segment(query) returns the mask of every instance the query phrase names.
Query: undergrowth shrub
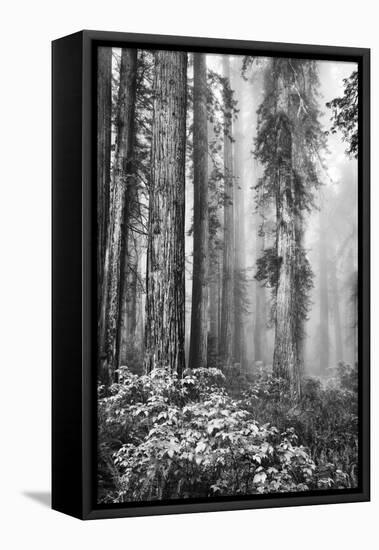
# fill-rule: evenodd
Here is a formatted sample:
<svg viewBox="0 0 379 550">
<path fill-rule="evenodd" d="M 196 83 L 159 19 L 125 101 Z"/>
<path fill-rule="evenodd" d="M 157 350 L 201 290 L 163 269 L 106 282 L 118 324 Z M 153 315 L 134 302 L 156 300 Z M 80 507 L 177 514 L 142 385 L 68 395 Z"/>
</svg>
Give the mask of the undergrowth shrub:
<svg viewBox="0 0 379 550">
<path fill-rule="evenodd" d="M 303 382 L 301 402 L 294 408 L 288 397 L 288 389 L 286 381 L 267 375 L 261 376 L 244 392 L 243 405 L 259 421 L 271 422 L 281 430 L 293 428 L 299 442 L 308 448 L 316 466 L 315 477 L 318 488 L 345 488 L 357 486 L 358 444 L 358 382 L 357 367 L 340 362 L 334 376 L 325 381 L 315 378 L 305 378 Z"/>
<path fill-rule="evenodd" d="M 104 502 L 116 502 L 179 498 L 276 492 L 302 491 L 314 487 L 315 464 L 304 446 L 298 444 L 294 429 L 279 431 L 273 424 L 257 422 L 252 411 L 244 408 L 242 402 L 229 395 L 224 387 L 225 377 L 219 369 L 197 369 L 181 379 L 162 369 L 156 369 L 150 375 L 136 376 L 124 367 L 119 373 L 119 381 L 105 393 L 104 387 L 99 387 L 99 498 Z"/>
<path fill-rule="evenodd" d="M 294 407 L 289 398 L 287 383 L 263 371 L 250 381 L 236 369 L 222 371 L 216 368 L 191 370 L 181 379 L 163 369 L 157 369 L 148 375 L 138 376 L 125 367 L 119 370 L 118 382 L 106 390 L 104 386 L 99 386 L 98 416 L 99 434 L 98 442 L 99 460 L 98 474 L 99 497 L 102 502 L 116 502 L 229 495 L 301 491 L 322 488 L 345 488 L 357 486 L 358 441 L 357 390 L 357 367 L 340 363 L 333 376 L 327 380 L 308 378 L 304 379 L 301 402 Z"/>
</svg>

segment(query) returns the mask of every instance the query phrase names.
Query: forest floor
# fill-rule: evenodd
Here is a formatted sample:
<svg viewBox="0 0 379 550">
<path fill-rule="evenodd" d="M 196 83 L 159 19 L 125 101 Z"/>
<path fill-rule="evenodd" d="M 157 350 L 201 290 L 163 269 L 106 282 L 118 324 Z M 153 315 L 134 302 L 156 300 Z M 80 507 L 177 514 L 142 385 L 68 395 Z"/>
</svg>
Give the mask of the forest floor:
<svg viewBox="0 0 379 550">
<path fill-rule="evenodd" d="M 133 374 L 126 367 L 119 370 L 117 382 L 109 388 L 99 385 L 98 418 L 98 501 L 105 503 L 164 500 L 187 498 L 209 498 L 222 496 L 309 491 L 317 489 L 343 489 L 356 487 L 358 483 L 357 368 L 341 363 L 328 381 L 315 377 L 303 379 L 302 399 L 295 405 L 290 401 L 287 383 L 264 371 L 248 377 L 238 369 L 197 369 L 180 378 L 159 368 L 146 375 Z"/>
</svg>

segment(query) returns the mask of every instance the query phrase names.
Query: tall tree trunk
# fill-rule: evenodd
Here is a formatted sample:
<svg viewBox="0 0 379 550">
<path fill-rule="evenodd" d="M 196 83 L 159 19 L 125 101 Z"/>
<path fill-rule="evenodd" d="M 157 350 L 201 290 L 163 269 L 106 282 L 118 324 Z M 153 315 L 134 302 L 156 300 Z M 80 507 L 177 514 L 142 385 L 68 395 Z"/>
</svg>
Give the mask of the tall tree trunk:
<svg viewBox="0 0 379 550">
<path fill-rule="evenodd" d="M 255 313 L 254 336 L 254 355 L 255 361 L 263 361 L 265 356 L 264 341 L 266 318 L 266 303 L 265 288 L 262 282 L 258 281 L 255 281 Z M 256 235 L 256 256 L 260 257 L 264 250 L 264 236 L 262 232 L 262 228 L 263 218 L 257 212 Z"/>
<path fill-rule="evenodd" d="M 137 324 L 137 316 L 138 282 L 138 266 L 139 262 L 138 251 L 138 245 L 136 241 L 129 247 L 132 252 L 130 262 L 130 267 L 128 273 L 128 284 L 129 292 L 127 298 L 127 320 L 128 318 L 127 333 L 130 341 L 135 345 L 136 330 Z"/>
<path fill-rule="evenodd" d="M 225 123 L 226 127 L 224 135 L 224 190 L 225 194 L 224 205 L 224 239 L 223 262 L 222 299 L 221 324 L 221 335 L 220 348 L 222 359 L 227 366 L 233 364 L 233 348 L 234 296 L 234 207 L 233 162 L 232 143 L 230 135 L 232 131 L 232 124 L 230 120 L 230 108 L 226 105 L 226 112 Z M 223 58 L 223 70 L 224 76 L 230 83 L 230 64 L 229 57 L 225 55 Z"/>
<path fill-rule="evenodd" d="M 123 267 L 121 277 L 121 308 L 119 324 L 119 344 L 118 348 L 119 352 L 118 362 L 118 366 L 127 365 L 127 356 L 128 348 L 135 347 L 136 343 L 135 336 L 137 307 L 136 309 L 137 295 L 138 269 L 138 257 L 137 244 L 135 241 L 135 236 L 130 234 L 133 233 L 128 229 L 126 233 L 127 242 L 125 243 L 125 247 Z M 127 215 L 126 220 L 130 219 Z M 130 199 L 127 196 L 127 201 Z"/>
<path fill-rule="evenodd" d="M 301 387 L 300 364 L 298 352 L 297 299 L 296 277 L 298 244 L 297 223 L 294 207 L 297 201 L 293 170 L 293 161 L 294 157 L 292 132 L 289 124 L 291 104 L 289 91 L 286 82 L 279 78 L 277 84 L 277 111 L 281 113 L 280 126 L 277 132 L 277 149 L 281 155 L 281 161 L 277 172 L 275 185 L 276 189 L 276 223 L 277 275 L 275 322 L 275 339 L 273 363 L 273 370 L 274 376 L 285 378 L 289 381 L 291 397 L 295 403 L 301 396 Z"/>
<path fill-rule="evenodd" d="M 137 50 L 132 49 L 123 49 L 121 54 L 120 77 L 117 116 L 117 138 L 113 174 L 112 194 L 110 205 L 110 215 L 105 256 L 100 325 L 100 357 L 103 362 L 103 372 L 110 383 L 114 380 L 114 371 L 117 367 L 119 354 L 119 323 L 122 304 L 121 297 L 121 284 L 122 264 L 124 257 L 123 243 L 125 242 L 126 218 L 127 214 L 126 201 L 129 173 L 129 164 L 131 160 L 133 143 L 136 83 Z"/>
<path fill-rule="evenodd" d="M 328 268 L 327 245 L 327 238 L 325 228 L 326 221 L 320 212 L 320 230 L 319 253 L 319 266 L 320 298 L 320 362 L 319 366 L 321 375 L 326 375 L 330 360 L 329 343 L 329 307 L 328 284 Z"/>
<path fill-rule="evenodd" d="M 193 273 L 192 296 L 191 323 L 189 362 L 189 368 L 207 367 L 208 311 L 208 144 L 207 121 L 207 79 L 206 58 L 204 54 L 194 53 L 194 99 L 193 144 L 194 190 L 194 214 L 193 237 Z"/>
<path fill-rule="evenodd" d="M 218 263 L 219 267 L 218 274 L 218 282 L 217 286 L 218 290 L 218 326 L 219 344 L 218 353 L 220 359 L 223 351 L 222 348 L 222 307 L 223 285 L 223 269 L 224 255 L 224 251 L 220 249 L 218 252 L 218 257 L 219 261 Z M 222 213 L 223 219 L 224 217 L 224 213 Z M 224 232 L 223 228 L 221 232 Z"/>
<path fill-rule="evenodd" d="M 155 56 L 153 127 L 148 232 L 146 291 L 145 366 L 148 372 L 157 367 L 167 367 L 180 375 L 185 367 L 184 347 L 185 325 L 185 261 L 184 246 L 185 180 L 186 112 L 186 84 L 187 56 L 184 52 L 168 51 L 156 51 Z"/>
<path fill-rule="evenodd" d="M 276 297 L 275 347 L 274 348 L 273 369 L 274 375 L 288 379 L 295 398 L 300 391 L 300 379 L 298 371 L 298 363 L 296 333 L 294 318 L 294 303 L 296 299 L 296 290 L 294 286 L 294 273 L 296 242 L 294 222 L 291 210 L 288 204 L 285 188 L 289 185 L 282 173 L 279 177 L 279 190 L 277 201 L 277 251 L 279 264 L 278 271 L 278 279 Z"/>
<path fill-rule="evenodd" d="M 142 358 L 144 357 L 144 341 L 145 319 L 145 290 L 144 277 L 142 273 L 146 274 L 145 266 L 142 265 L 143 253 L 138 258 L 137 286 L 136 314 L 136 328 L 135 337 L 136 347 L 138 351 Z M 140 374 L 142 374 L 144 367 L 144 360 L 141 365 L 141 369 Z"/>
<path fill-rule="evenodd" d="M 97 228 L 97 266 L 98 288 L 98 298 L 100 303 L 102 285 L 109 213 L 111 170 L 110 172 L 111 146 L 111 121 L 112 101 L 111 96 L 112 74 L 112 47 L 98 47 L 98 69 L 97 76 L 98 80 L 97 123 Z"/>
<path fill-rule="evenodd" d="M 302 215 L 295 215 L 296 252 L 295 275 L 295 281 L 294 288 L 297 289 L 303 284 L 302 278 L 302 268 L 304 245 L 304 220 Z M 297 372 L 299 388 L 300 393 L 300 386 L 304 371 L 305 341 L 305 320 L 304 315 L 299 314 L 300 308 L 296 307 L 296 314 L 297 318 L 295 330 L 297 347 Z M 295 166 L 296 171 L 296 163 Z"/>
<path fill-rule="evenodd" d="M 127 364 L 127 352 L 128 348 L 134 347 L 135 341 L 136 311 L 135 303 L 136 303 L 138 262 L 138 254 L 136 238 L 136 233 L 133 229 L 137 222 L 139 205 L 137 181 L 135 170 L 134 152 L 136 145 L 136 139 L 134 127 L 132 133 L 133 144 L 130 156 L 127 165 L 125 208 L 122 249 L 122 256 L 120 266 L 120 305 L 118 329 L 117 341 L 118 343 L 117 348 L 118 352 L 117 363 L 118 367 Z"/>
<path fill-rule="evenodd" d="M 214 366 L 218 365 L 220 327 L 219 320 L 220 315 L 219 306 L 219 296 L 220 274 L 221 265 L 220 260 L 220 249 L 221 233 L 220 229 L 222 224 L 219 206 L 219 188 L 213 185 L 209 185 L 209 236 L 208 234 L 209 243 L 208 247 L 209 267 L 208 279 L 209 283 L 209 324 L 208 347 L 208 365 Z M 208 180 L 210 181 L 213 175 L 214 165 L 214 161 L 213 156 L 217 141 L 212 123 L 208 122 L 208 139 L 209 145 L 208 149 L 213 153 L 208 156 Z"/>
<path fill-rule="evenodd" d="M 305 214 L 312 206 L 312 191 L 319 183 L 313 154 L 322 146 L 324 133 L 318 121 L 318 110 L 316 98 L 318 85 L 317 66 L 313 61 L 273 58 L 265 71 L 265 98 L 258 110 L 258 131 L 255 153 L 264 166 L 264 175 L 259 186 L 265 194 L 265 198 L 272 198 L 276 209 L 275 246 L 263 256 L 259 276 L 270 284 L 274 290 L 275 308 L 275 338 L 273 364 L 274 375 L 287 379 L 292 402 L 296 404 L 301 397 L 304 327 L 310 304 L 309 298 L 313 275 L 303 243 Z"/>
<path fill-rule="evenodd" d="M 209 275 L 209 327 L 208 350 L 208 355 L 210 360 L 214 361 L 218 353 L 219 339 L 219 321 L 218 323 L 219 313 L 218 309 L 219 303 L 219 290 L 218 286 L 219 278 L 219 272 L 218 257 L 217 252 L 211 259 L 212 262 L 209 267 L 210 272 Z"/>
<path fill-rule="evenodd" d="M 245 219 L 244 210 L 244 146 L 244 135 L 243 120 L 240 116 L 235 123 L 234 132 L 235 143 L 234 146 L 234 200 L 235 206 L 234 225 L 235 223 L 234 234 L 235 265 L 234 288 L 234 342 L 233 349 L 234 361 L 241 364 L 243 367 L 245 361 L 244 336 L 244 308 L 246 303 L 245 272 L 245 230 L 244 223 Z M 240 84 L 237 89 L 238 94 L 237 98 L 239 102 L 239 110 L 243 113 L 243 92 Z M 240 82 L 239 67 L 234 67 L 237 74 L 237 81 Z"/>
</svg>

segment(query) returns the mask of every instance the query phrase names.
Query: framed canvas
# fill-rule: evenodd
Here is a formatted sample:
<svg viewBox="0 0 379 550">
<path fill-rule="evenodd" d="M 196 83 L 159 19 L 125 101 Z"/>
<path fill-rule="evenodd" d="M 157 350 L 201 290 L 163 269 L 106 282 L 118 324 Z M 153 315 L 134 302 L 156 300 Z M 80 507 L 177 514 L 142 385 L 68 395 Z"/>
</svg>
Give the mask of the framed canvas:
<svg viewBox="0 0 379 550">
<path fill-rule="evenodd" d="M 370 467 L 369 456 L 369 294 L 370 54 L 368 49 L 84 31 L 53 41 L 53 291 L 52 508 L 83 519 L 365 501 L 369 500 Z"/>
</svg>

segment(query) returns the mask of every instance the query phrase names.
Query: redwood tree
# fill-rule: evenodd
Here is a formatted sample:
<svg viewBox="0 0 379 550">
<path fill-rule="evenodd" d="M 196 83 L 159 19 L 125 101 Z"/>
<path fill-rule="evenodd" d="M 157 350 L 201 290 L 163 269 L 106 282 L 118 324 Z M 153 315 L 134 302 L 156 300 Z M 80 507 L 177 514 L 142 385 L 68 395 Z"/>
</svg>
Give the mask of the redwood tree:
<svg viewBox="0 0 379 550">
<path fill-rule="evenodd" d="M 228 94 L 230 79 L 230 62 L 229 57 L 225 55 L 223 58 L 223 72 L 225 80 L 224 99 L 225 104 L 224 137 L 224 229 L 223 256 L 222 293 L 221 318 L 220 355 L 226 365 L 231 365 L 233 361 L 234 325 L 234 211 L 233 159 L 232 128 L 232 118 L 231 109 L 229 106 L 230 100 Z"/>
<path fill-rule="evenodd" d="M 185 197 L 186 102 L 187 53 L 173 51 L 156 51 L 155 56 L 155 72 L 153 90 L 154 103 L 153 108 L 151 168 L 149 195 L 148 242 L 147 251 L 145 351 L 145 367 L 148 372 L 157 367 L 166 367 L 181 374 L 185 365 L 184 351 L 185 319 L 185 265 L 184 242 Z"/>
<path fill-rule="evenodd" d="M 103 378 L 108 382 L 112 382 L 114 378 L 114 372 L 118 365 L 120 336 L 119 329 L 122 304 L 121 280 L 122 266 L 124 259 L 125 227 L 126 229 L 125 216 L 127 215 L 126 202 L 128 183 L 134 138 L 134 123 L 136 83 L 137 49 L 123 49 L 121 54 L 120 75 L 116 121 L 117 135 L 113 171 L 112 192 L 110 201 L 109 218 L 104 264 L 104 271 L 100 318 L 100 335 L 99 348 Z"/>
<path fill-rule="evenodd" d="M 207 111 L 207 78 L 206 55 L 198 53 L 194 53 L 193 126 L 193 159 L 194 181 L 194 213 L 193 236 L 193 270 L 192 293 L 191 326 L 189 361 L 190 368 L 207 367 L 208 311 L 208 144 Z"/>
<path fill-rule="evenodd" d="M 302 369 L 304 325 L 309 305 L 309 294 L 312 283 L 312 273 L 303 244 L 304 222 L 304 212 L 313 208 L 313 190 L 320 184 L 315 160 L 326 139 L 318 121 L 319 113 L 316 98 L 318 83 L 316 63 L 312 61 L 288 59 L 272 59 L 268 64 L 265 77 L 265 96 L 258 112 L 258 134 L 256 142 L 256 155 L 265 169 L 258 186 L 262 191 L 260 195 L 263 203 L 273 202 L 276 211 L 275 246 L 265 252 L 258 264 L 258 278 L 267 280 L 273 289 L 275 336 L 273 367 L 274 375 L 288 381 L 292 400 L 296 403 L 300 399 Z"/>
<path fill-rule="evenodd" d="M 208 123 L 208 143 L 209 147 L 208 170 L 208 226 L 209 230 L 208 243 L 208 250 L 209 266 L 208 270 L 209 292 L 209 323 L 208 346 L 208 366 L 216 366 L 217 362 L 219 349 L 220 315 L 220 275 L 222 264 L 222 256 L 221 243 L 222 239 L 221 208 L 221 199 L 220 180 L 216 177 L 220 174 L 220 170 L 215 159 L 218 152 L 219 138 L 215 133 L 212 123 Z"/>
<path fill-rule="evenodd" d="M 245 240 L 244 213 L 245 205 L 244 188 L 245 184 L 244 179 L 244 163 L 245 159 L 244 148 L 244 117 L 238 116 L 233 128 L 234 148 L 234 176 L 233 180 L 234 196 L 234 335 L 233 354 L 235 362 L 244 365 L 245 355 L 244 328 L 244 316 L 246 309 L 246 304 L 247 300 L 246 296 L 245 257 Z M 243 92 L 238 61 L 234 63 L 234 73 L 238 75 L 233 82 L 233 87 L 238 94 L 238 108 L 242 114 L 244 107 Z"/>
<path fill-rule="evenodd" d="M 97 238 L 97 261 L 98 293 L 100 298 L 103 274 L 109 215 L 110 189 L 111 169 L 111 122 L 112 100 L 111 94 L 112 80 L 112 48 L 108 47 L 99 47 L 98 52 L 98 92 L 97 115 L 97 221 L 98 225 Z"/>
</svg>

